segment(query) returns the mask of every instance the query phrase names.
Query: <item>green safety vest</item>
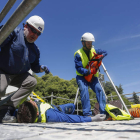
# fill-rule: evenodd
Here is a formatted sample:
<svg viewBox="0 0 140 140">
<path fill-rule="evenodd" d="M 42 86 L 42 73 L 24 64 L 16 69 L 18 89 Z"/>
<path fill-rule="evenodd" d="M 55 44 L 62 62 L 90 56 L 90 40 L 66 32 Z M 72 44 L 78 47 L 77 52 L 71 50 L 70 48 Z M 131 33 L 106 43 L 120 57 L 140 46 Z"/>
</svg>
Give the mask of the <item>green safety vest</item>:
<svg viewBox="0 0 140 140">
<path fill-rule="evenodd" d="M 74 56 L 74 58 L 77 53 L 80 55 L 82 62 L 83 67 L 84 69 L 87 65 L 89 61 L 89 60 L 86 54 L 83 49 L 83 48 L 80 49 L 79 50 L 75 52 Z M 89 54 L 90 60 L 92 60 L 90 59 L 94 56 L 93 52 L 96 53 L 95 49 L 93 48 L 92 47 L 89 53 L 91 54 Z M 80 76 L 84 76 L 81 74 L 80 74 L 76 69 L 76 74 Z M 99 72 L 95 73 L 97 74 L 94 74 L 95 77 L 99 77 Z"/>
<path fill-rule="evenodd" d="M 121 109 L 109 104 L 106 104 L 106 105 L 105 109 L 112 118 L 114 120 L 130 120 L 131 119 L 131 115 L 130 115 L 124 111 L 122 110 Z"/>
<path fill-rule="evenodd" d="M 45 113 L 48 109 L 53 108 L 50 104 L 42 102 L 41 104 L 40 102 L 39 111 L 39 115 L 36 119 L 35 122 L 39 122 L 44 123 L 46 122 L 46 114 Z"/>
</svg>

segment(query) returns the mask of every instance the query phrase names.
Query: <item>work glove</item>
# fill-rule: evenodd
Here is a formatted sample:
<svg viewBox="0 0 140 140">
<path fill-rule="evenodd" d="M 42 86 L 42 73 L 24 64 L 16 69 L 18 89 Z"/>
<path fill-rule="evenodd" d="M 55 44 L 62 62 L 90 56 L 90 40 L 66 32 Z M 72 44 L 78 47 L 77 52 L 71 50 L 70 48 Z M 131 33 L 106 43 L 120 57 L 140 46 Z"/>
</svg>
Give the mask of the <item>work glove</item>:
<svg viewBox="0 0 140 140">
<path fill-rule="evenodd" d="M 92 122 L 95 121 L 101 121 L 105 120 L 106 116 L 105 114 L 98 114 L 95 116 L 91 117 Z"/>
<path fill-rule="evenodd" d="M 42 64 L 41 69 L 44 70 L 46 74 L 49 74 L 50 72 L 49 68 L 45 65 L 43 65 Z"/>
<path fill-rule="evenodd" d="M 91 73 L 92 74 L 96 74 L 97 71 L 95 67 L 91 68 L 90 74 Z"/>
</svg>

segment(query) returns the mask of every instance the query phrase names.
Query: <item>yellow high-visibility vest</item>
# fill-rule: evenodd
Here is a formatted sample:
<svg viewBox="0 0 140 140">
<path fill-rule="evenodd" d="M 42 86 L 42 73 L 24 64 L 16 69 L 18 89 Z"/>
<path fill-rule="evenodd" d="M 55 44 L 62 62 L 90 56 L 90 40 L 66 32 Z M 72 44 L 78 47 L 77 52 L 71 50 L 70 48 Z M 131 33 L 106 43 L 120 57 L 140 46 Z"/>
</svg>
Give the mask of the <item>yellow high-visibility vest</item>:
<svg viewBox="0 0 140 140">
<path fill-rule="evenodd" d="M 40 110 L 39 115 L 41 118 L 40 122 L 42 123 L 46 123 L 46 114 L 45 113 L 48 109 L 53 108 L 50 104 L 43 102 L 41 103 L 40 104 Z M 39 117 L 37 117 L 35 121 L 36 122 L 38 122 Z"/>
<path fill-rule="evenodd" d="M 80 55 L 82 62 L 83 67 L 84 69 L 87 65 L 89 61 L 89 60 L 86 54 L 83 49 L 83 48 L 80 49 L 79 50 L 75 52 L 74 56 L 74 58 L 77 53 Z M 90 52 L 89 53 L 90 61 L 92 57 L 93 59 L 94 55 L 95 52 L 96 54 L 96 52 L 94 48 L 91 48 Z M 80 76 L 84 76 L 81 74 L 80 74 L 76 69 L 76 74 Z M 99 77 L 99 72 L 95 73 L 97 74 L 94 74 L 95 77 Z M 94 52 L 94 53 L 93 53 L 93 52 Z"/>
</svg>

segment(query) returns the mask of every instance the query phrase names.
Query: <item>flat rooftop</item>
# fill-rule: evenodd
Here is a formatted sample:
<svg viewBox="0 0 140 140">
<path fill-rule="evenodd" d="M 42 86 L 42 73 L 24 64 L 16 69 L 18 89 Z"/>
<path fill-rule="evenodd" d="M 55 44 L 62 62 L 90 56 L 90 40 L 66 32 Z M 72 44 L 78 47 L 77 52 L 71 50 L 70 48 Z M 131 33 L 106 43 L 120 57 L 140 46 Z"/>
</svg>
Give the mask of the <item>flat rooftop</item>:
<svg viewBox="0 0 140 140">
<path fill-rule="evenodd" d="M 133 120 L 127 121 L 105 121 L 99 122 L 79 123 L 31 123 L 33 124 L 27 123 L 29 124 L 21 123 L 6 123 L 0 124 L 0 140 L 50 140 L 140 140 L 140 118 L 138 118 Z"/>
</svg>

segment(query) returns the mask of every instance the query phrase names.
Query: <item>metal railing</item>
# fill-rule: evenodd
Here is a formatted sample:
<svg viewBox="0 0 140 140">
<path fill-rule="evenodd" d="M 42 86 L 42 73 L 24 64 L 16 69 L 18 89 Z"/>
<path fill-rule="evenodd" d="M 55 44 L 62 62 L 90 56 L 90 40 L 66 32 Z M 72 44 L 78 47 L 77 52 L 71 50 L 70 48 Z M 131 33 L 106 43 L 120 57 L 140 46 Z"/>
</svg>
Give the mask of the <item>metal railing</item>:
<svg viewBox="0 0 140 140">
<path fill-rule="evenodd" d="M 53 104 L 53 99 L 56 98 L 65 100 L 72 101 L 74 104 L 75 100 L 76 99 L 61 98 L 63 97 L 54 96 L 53 93 L 53 91 L 50 96 L 42 97 L 42 99 L 52 98 L 51 99 L 51 104 Z M 77 100 L 77 107 L 75 111 L 76 111 L 78 116 L 80 110 L 81 112 L 82 110 L 83 109 L 79 109 L 78 106 L 79 102 L 81 102 L 81 101 L 78 97 Z M 112 102 L 113 101 L 113 97 L 119 97 L 116 95 L 114 95 L 110 94 L 112 95 L 106 97 L 111 98 Z M 130 95 L 135 93 L 133 92 L 134 93 L 123 94 L 119 96 L 121 96 Z M 93 99 L 89 99 L 92 100 L 96 100 L 96 98 L 91 98 Z M 140 94 L 140 92 L 135 92 L 136 94 Z M 130 105 L 125 105 L 128 106 L 132 106 Z M 93 109 L 95 108 L 91 109 L 91 110 L 95 110 Z M 123 109 L 123 108 L 122 107 L 122 109 Z"/>
</svg>

